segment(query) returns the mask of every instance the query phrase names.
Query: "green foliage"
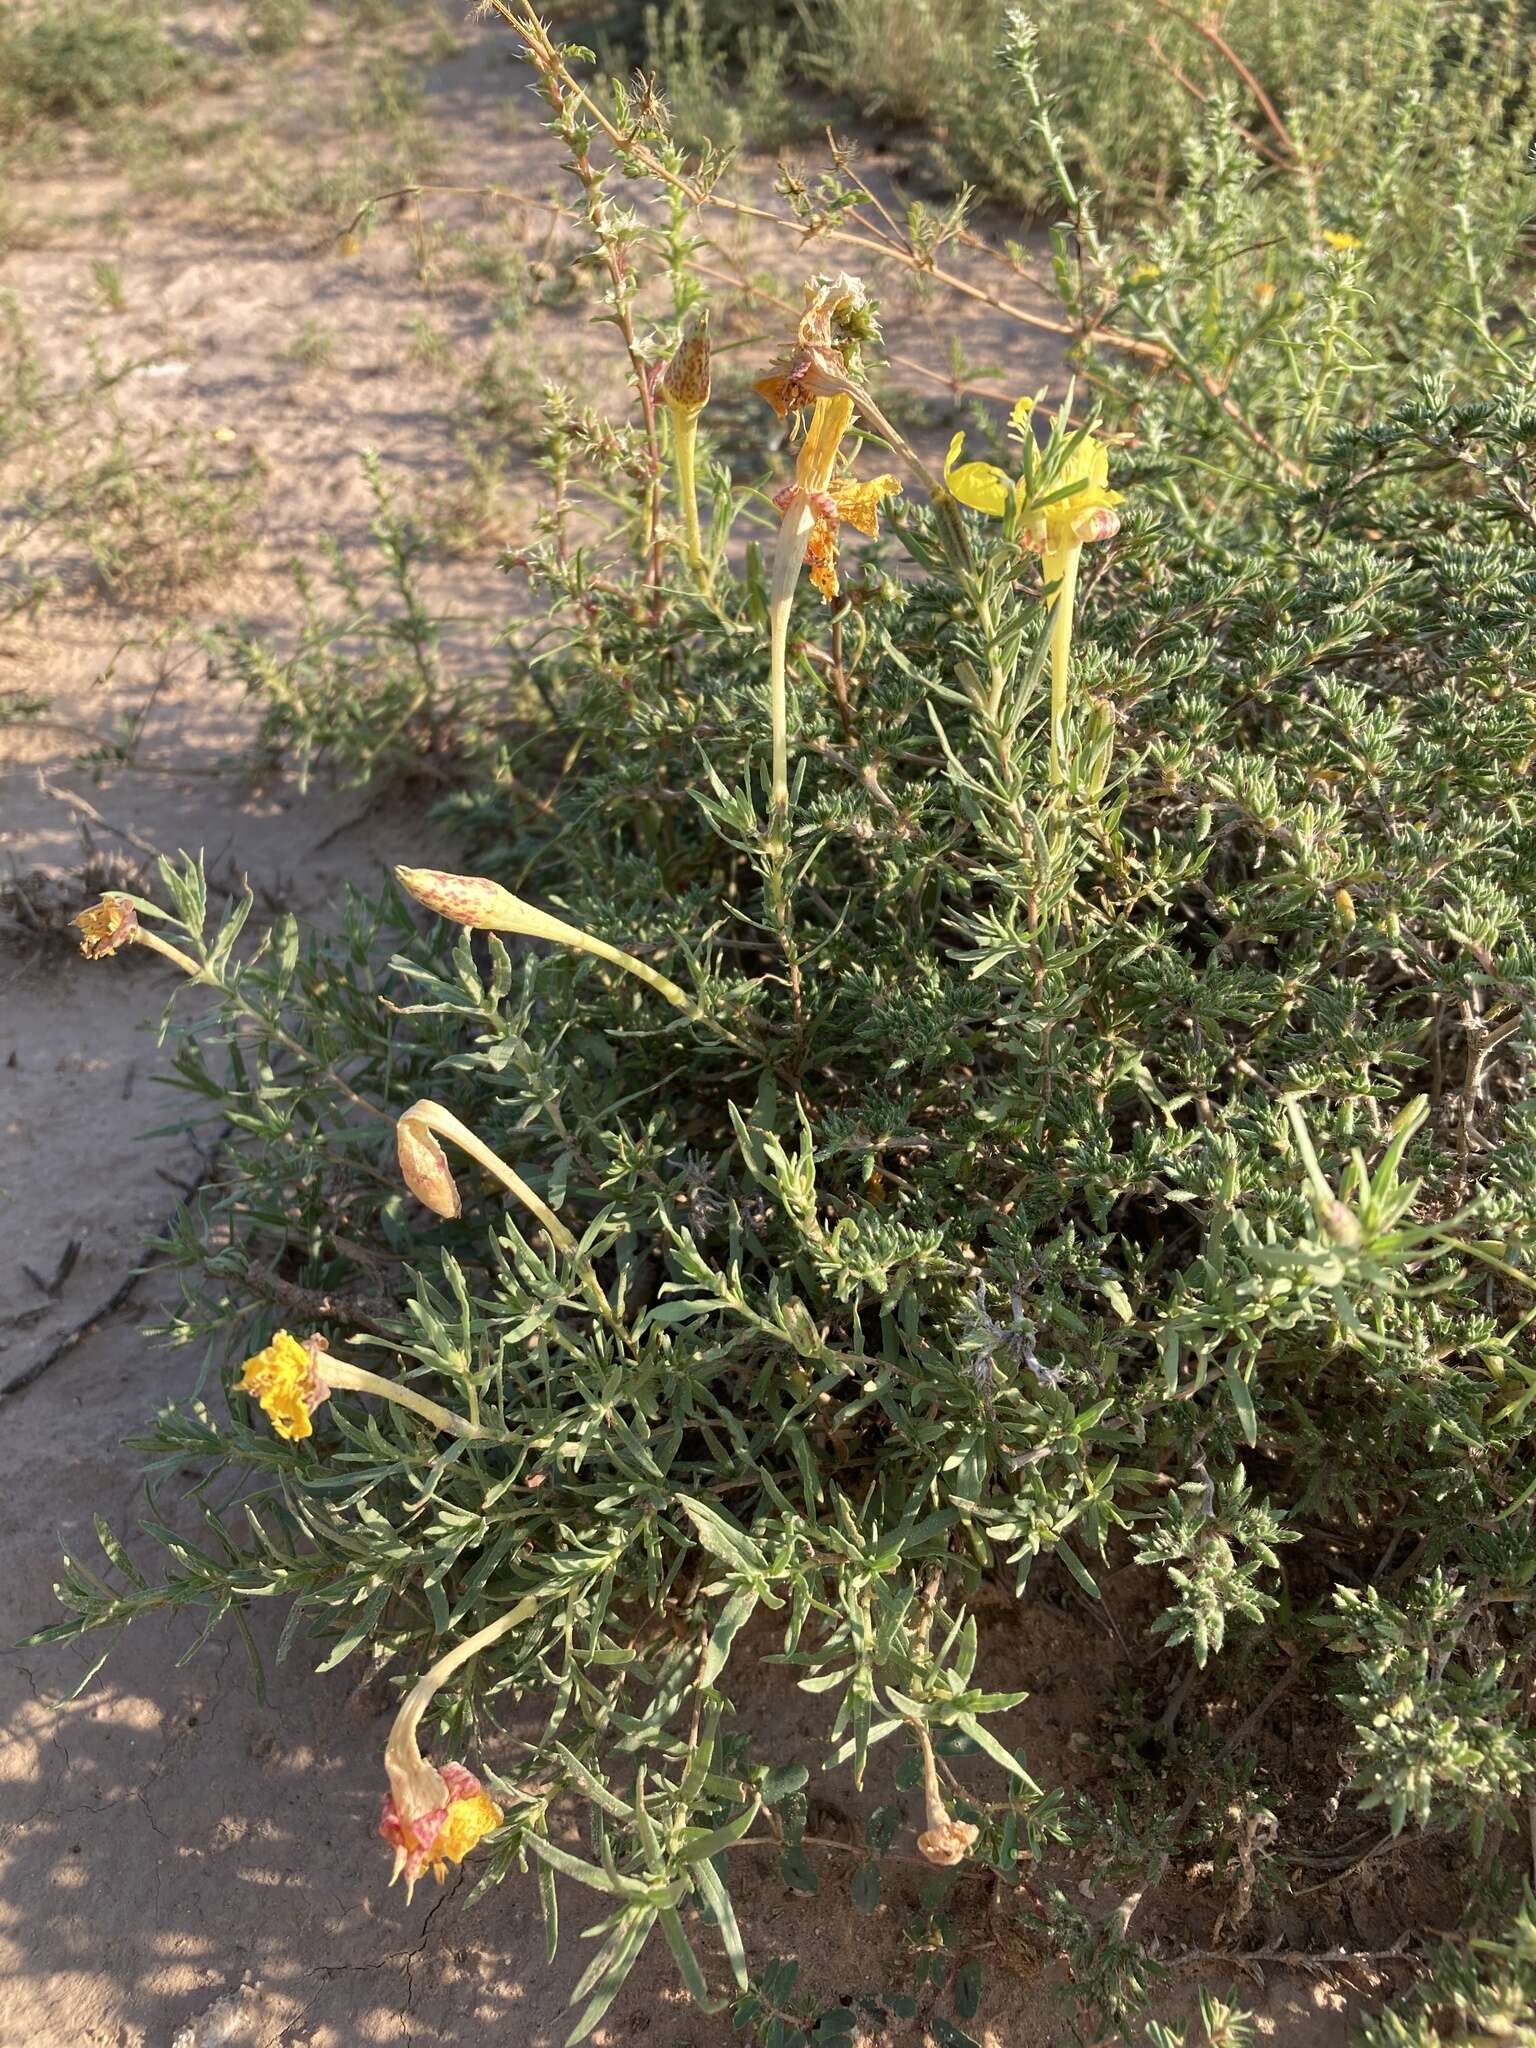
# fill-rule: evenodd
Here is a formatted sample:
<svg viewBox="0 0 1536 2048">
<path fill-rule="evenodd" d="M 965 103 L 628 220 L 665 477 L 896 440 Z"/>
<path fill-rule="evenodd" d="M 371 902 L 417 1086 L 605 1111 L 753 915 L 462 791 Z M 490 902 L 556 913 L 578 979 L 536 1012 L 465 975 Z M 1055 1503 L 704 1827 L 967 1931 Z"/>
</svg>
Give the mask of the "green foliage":
<svg viewBox="0 0 1536 2048">
<path fill-rule="evenodd" d="M 1536 1751 L 1523 1725 L 1518 1689 L 1503 1682 L 1506 1667 L 1494 1632 L 1484 1629 L 1480 1645 L 1474 1637 L 1478 1600 L 1439 1569 L 1406 1591 L 1400 1603 L 1383 1599 L 1375 1587 L 1338 1589 L 1337 1647 L 1356 1659 L 1342 1703 L 1355 1725 L 1356 1787 L 1364 1792 L 1362 1807 L 1386 1807 L 1395 1834 L 1410 1817 L 1420 1826 L 1468 1824 L 1478 1842 L 1489 1817 L 1511 1826 L 1536 1769 Z"/>
<path fill-rule="evenodd" d="M 1521 1907 L 1504 1937 L 1476 1940 L 1466 1947 L 1446 1943 L 1436 1953 L 1424 1982 L 1361 2029 L 1358 2048 L 1442 2048 L 1443 2043 L 1500 2044 L 1500 2048 L 1527 2048 L 1536 2038 L 1536 1899 L 1526 1883 Z"/>
<path fill-rule="evenodd" d="M 430 540 L 422 526 L 401 511 L 378 457 L 370 452 L 362 458 L 376 506 L 372 527 L 382 574 L 368 582 L 337 547 L 328 548 L 330 591 L 324 595 L 300 564 L 293 569 L 301 623 L 291 644 L 281 647 L 245 627 L 221 627 L 212 640 L 217 659 L 226 662 L 261 706 L 260 743 L 269 752 L 286 757 L 306 789 L 317 762 L 333 763 L 349 781 L 385 781 L 445 775 L 443 762 L 481 748 L 488 720 L 507 695 L 490 677 L 464 673 L 462 663 L 452 659 L 455 622 L 432 612 L 422 589 L 422 565 Z"/>
<path fill-rule="evenodd" d="M 165 32 L 158 0 L 70 0 L 68 5 L 16 10 L 0 27 L 0 142 L 24 137 L 37 122 L 61 119 L 96 125 L 123 110 L 149 106 L 167 96 L 184 78 L 188 59 Z"/>
<path fill-rule="evenodd" d="M 253 47 L 264 54 L 281 54 L 301 46 L 309 29 L 311 17 L 310 0 L 246 0 L 247 34 Z"/>
<path fill-rule="evenodd" d="M 737 476 L 704 439 L 706 569 L 693 577 L 678 546 L 652 374 L 677 337 L 638 324 L 647 263 L 686 308 L 673 153 L 642 90 L 581 103 L 571 65 L 527 27 L 637 385 L 633 417 L 603 422 L 558 388 L 543 397 L 547 518 L 514 562 L 536 599 L 507 701 L 456 707 L 415 569 L 421 543 L 375 476 L 387 611 L 339 564 L 340 614 L 312 612 L 291 660 L 236 646 L 276 744 L 371 775 L 456 760 L 445 813 L 486 875 L 574 926 L 581 945 L 420 928 L 398 897 L 341 905 L 334 937 L 212 913 L 198 866 L 165 867 L 153 928 L 187 950 L 199 995 L 175 1032 L 175 1081 L 196 1114 L 230 1120 L 224 1171 L 166 1246 L 186 1291 L 166 1330 L 226 1373 L 142 1438 L 153 1465 L 195 1483 L 145 1525 L 170 1562 L 155 1578 L 106 1531 L 107 1573 L 68 1561 L 57 1638 L 169 1607 L 223 1616 L 275 1595 L 326 1668 L 364 1653 L 410 1677 L 497 1619 L 519 1624 L 445 1682 L 427 1725 L 436 1754 L 475 1753 L 504 1811 L 481 1881 L 536 1868 L 552 1947 L 556 1872 L 605 1901 L 571 2039 L 595 2028 L 648 1940 L 661 1938 L 692 1997 L 766 2043 L 847 2038 L 855 2006 L 820 2007 L 784 1961 L 752 1972 L 732 1901 L 732 1858 L 772 1846 L 787 1887 L 830 1895 L 805 1788 L 814 1764 L 882 1794 L 844 1877 L 852 1911 L 873 1912 L 930 1752 L 950 1820 L 1005 1920 L 1064 1963 L 1080 2008 L 1121 2026 L 1143 2013 L 1162 1972 L 1131 1926 L 1140 1899 L 1198 1839 L 1251 1901 L 1261 1831 L 1276 1872 L 1333 1819 L 1266 1782 L 1256 1727 L 1272 1688 L 1326 1670 L 1311 1732 L 1363 1806 L 1438 1832 L 1465 1876 L 1526 1799 L 1536 1131 L 1527 1097 L 1535 995 L 1536 374 L 1491 241 L 1416 306 L 1395 286 L 1372 311 L 1353 252 L 1304 236 L 1287 246 L 1284 322 L 1240 313 L 1273 175 L 1211 110 L 1168 225 L 1122 246 L 1099 234 L 1076 192 L 1026 33 L 1011 48 L 1020 99 L 1077 225 L 1060 247 L 1064 295 L 1098 331 L 1081 355 L 1107 393 L 1124 529 L 1086 550 L 1064 706 L 1051 709 L 1051 621 L 1027 525 L 969 515 L 911 466 L 894 542 L 847 548 L 835 608 L 801 587 L 788 636 L 789 821 L 769 808 L 769 583 L 754 532 L 768 479 Z M 1042 1777 L 1020 1734 L 1017 1656 L 991 1664 L 982 1602 L 1058 1588 L 1091 1605 L 1123 1569 L 1140 1597 L 1114 1603 L 1170 1695 L 1158 1768 L 1098 1796 Z M 227 1372 L 272 1331 L 302 1313 L 470 1426 L 444 1440 L 409 1410 L 337 1391 L 302 1442 L 277 1439 Z M 946 1874 L 905 1921 L 906 1987 L 878 1998 L 956 2048 L 981 1997 Z M 394 1120 L 426 1097 L 512 1169 L 426 1216 L 397 1178 Z M 803 1756 L 764 1754 L 739 1717 L 768 1661 L 824 1715 Z M 528 1697 L 548 1711 L 536 1741 L 498 1750 L 498 1707 Z M 1524 1922 L 1493 1962 L 1505 2004 L 1523 1992 Z M 1237 2048 L 1245 2017 L 1208 1999 L 1204 2041 Z M 1125 1888 L 1109 1919 L 1078 1902 L 1084 1869 Z M 787 199 L 849 220 L 856 192 L 787 189 Z M 1071 437 L 1055 437 L 1045 501 L 1059 501 Z M 615 205 L 620 173 L 675 204 Z"/>
</svg>

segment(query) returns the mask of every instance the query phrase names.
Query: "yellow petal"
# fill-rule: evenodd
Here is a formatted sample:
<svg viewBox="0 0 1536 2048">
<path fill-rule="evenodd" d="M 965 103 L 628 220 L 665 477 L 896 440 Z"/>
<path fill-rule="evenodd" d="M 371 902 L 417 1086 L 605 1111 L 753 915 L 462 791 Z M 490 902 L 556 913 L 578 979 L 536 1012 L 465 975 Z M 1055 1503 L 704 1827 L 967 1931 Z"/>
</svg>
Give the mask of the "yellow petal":
<svg viewBox="0 0 1536 2048">
<path fill-rule="evenodd" d="M 964 433 L 957 433 L 952 439 L 945 464 L 944 481 L 951 494 L 962 504 L 993 517 L 1003 516 L 1012 500 L 1014 487 L 1007 475 L 994 465 L 979 460 L 956 465 L 956 459 L 963 444 Z"/>
<path fill-rule="evenodd" d="M 872 479 L 860 481 L 846 480 L 833 484 L 829 493 L 837 508 L 839 518 L 870 539 L 878 535 L 878 508 L 885 498 L 900 493 L 902 486 L 897 478 L 888 473 Z"/>
<path fill-rule="evenodd" d="M 804 492 L 826 492 L 833 477 L 842 440 L 852 422 L 854 410 L 852 399 L 842 394 L 817 399 L 797 459 L 795 487 Z"/>
</svg>

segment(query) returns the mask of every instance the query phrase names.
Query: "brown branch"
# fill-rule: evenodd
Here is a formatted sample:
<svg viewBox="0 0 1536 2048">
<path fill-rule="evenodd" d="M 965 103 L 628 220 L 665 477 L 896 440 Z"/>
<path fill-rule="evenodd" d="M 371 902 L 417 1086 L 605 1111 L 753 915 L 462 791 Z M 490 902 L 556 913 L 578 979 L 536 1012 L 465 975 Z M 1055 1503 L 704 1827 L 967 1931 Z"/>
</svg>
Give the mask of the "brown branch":
<svg viewBox="0 0 1536 2048">
<path fill-rule="evenodd" d="M 1302 154 L 1274 102 L 1256 75 L 1222 34 L 1218 19 L 1190 14 L 1172 0 L 1152 0 L 1160 10 L 1178 20 L 1209 44 L 1224 60 L 1248 89 L 1272 129 L 1290 156 L 1292 168 L 1300 168 L 1303 161 Z"/>
</svg>

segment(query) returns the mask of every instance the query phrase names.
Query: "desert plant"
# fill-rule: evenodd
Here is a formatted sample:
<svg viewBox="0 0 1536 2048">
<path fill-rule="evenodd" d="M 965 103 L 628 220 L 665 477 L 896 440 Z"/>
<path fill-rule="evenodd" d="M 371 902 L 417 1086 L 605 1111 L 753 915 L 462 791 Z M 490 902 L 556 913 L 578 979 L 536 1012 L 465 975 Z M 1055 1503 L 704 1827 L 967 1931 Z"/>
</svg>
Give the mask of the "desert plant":
<svg viewBox="0 0 1536 2048">
<path fill-rule="evenodd" d="M 605 1914 L 570 2038 L 589 2035 L 654 1935 L 694 1997 L 767 2043 L 849 2035 L 782 1958 L 756 1965 L 732 1903 L 735 1859 L 770 1847 L 786 1885 L 872 1911 L 903 1854 L 931 1878 L 903 1935 L 903 1982 L 873 2001 L 959 2043 L 980 1999 L 981 1941 L 957 1888 L 988 1873 L 989 1928 L 1058 1960 L 1084 2013 L 1123 2027 L 1147 2011 L 1161 1968 L 1136 1927 L 1143 1899 L 1209 1848 L 1241 1918 L 1292 1847 L 1332 1846 L 1338 1800 L 1266 1779 L 1265 1715 L 1289 1693 L 1315 1748 L 1402 1845 L 1432 1829 L 1473 1893 L 1529 1795 L 1530 1333 L 1536 1238 L 1529 1067 L 1536 1000 L 1533 380 L 1500 272 L 1464 267 L 1414 325 L 1424 360 L 1362 365 L 1349 346 L 1353 251 L 1304 240 L 1286 252 L 1301 337 L 1244 332 L 1226 283 L 1262 171 L 1216 109 L 1159 261 L 1155 320 L 1093 298 L 1145 256 L 1101 238 L 1057 152 L 1081 253 L 1068 303 L 1105 415 L 1042 394 L 993 454 L 956 445 L 935 475 L 880 404 L 875 312 L 856 279 L 821 275 L 757 388 L 794 434 L 795 468 L 772 500 L 709 459 L 708 403 L 667 497 L 669 415 L 704 399 L 699 327 L 646 321 L 643 276 L 679 246 L 666 206 L 617 206 L 616 177 L 693 190 L 643 90 L 598 91 L 532 16 L 508 4 L 573 171 L 633 383 L 633 417 L 605 423 L 556 389 L 545 406 L 551 516 L 516 560 L 543 612 L 518 695 L 463 743 L 465 872 L 430 870 L 403 844 L 397 890 L 338 906 L 334 935 L 211 915 L 198 863 L 163 866 L 156 898 L 116 891 L 80 921 L 92 957 L 141 946 L 185 979 L 196 1022 L 177 1024 L 176 1086 L 232 1124 L 223 1173 L 162 1246 L 185 1288 L 162 1333 L 224 1361 L 223 1396 L 163 1410 L 141 1443 L 195 1488 L 156 1577 L 104 1529 L 108 1574 L 69 1558 L 52 1640 L 159 1611 L 287 1602 L 284 1638 L 401 1671 L 383 1833 L 407 1882 L 466 1861 L 485 1885 L 532 1868 L 554 1942 L 557 1877 L 591 1889 Z M 1119 1569 L 1134 1575 L 1138 1670 L 1167 1692 L 1157 1768 L 1102 1791 L 1040 1779 L 983 1615 L 1053 1584 L 1096 1606 Z M 421 690 L 382 662 L 386 766 L 441 717 L 430 621 L 402 575 L 396 637 Z M 826 1711 L 817 1740 L 785 1758 L 738 1713 L 769 1662 Z M 811 1763 L 890 1795 L 831 1849 L 808 1825 Z M 1008 56 L 1044 150 L 1056 130 L 1023 32 Z M 498 1745 L 499 1702 L 548 1702 L 536 1741 Z M 1504 2010 L 1524 1994 L 1521 1920 L 1495 1957 Z M 1205 2040 L 1242 2042 L 1243 2015 L 1208 1999 Z M 1108 1917 L 1083 1910 L 1086 1879 L 1117 1888 Z M 573 545 L 573 499 L 608 529 Z"/>
</svg>

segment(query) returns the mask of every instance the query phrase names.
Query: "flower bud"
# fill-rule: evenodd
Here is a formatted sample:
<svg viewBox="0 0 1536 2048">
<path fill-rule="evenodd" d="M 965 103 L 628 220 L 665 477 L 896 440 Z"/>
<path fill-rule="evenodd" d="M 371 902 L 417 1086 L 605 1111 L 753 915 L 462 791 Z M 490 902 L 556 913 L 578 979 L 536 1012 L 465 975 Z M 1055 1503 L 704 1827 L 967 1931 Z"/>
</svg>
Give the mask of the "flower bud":
<svg viewBox="0 0 1536 2048">
<path fill-rule="evenodd" d="M 425 1121 L 408 1111 L 397 1120 L 397 1155 L 402 1177 L 411 1193 L 434 1214 L 447 1219 L 456 1219 L 461 1213 L 460 1197 L 443 1148 Z"/>
<path fill-rule="evenodd" d="M 504 932 L 594 950 L 594 942 L 575 927 L 527 903 L 488 878 L 398 866 L 395 872 L 406 891 L 430 910 L 466 927 Z"/>
<path fill-rule="evenodd" d="M 708 310 L 706 306 L 698 310 L 689 320 L 679 344 L 660 380 L 659 395 L 668 406 L 679 412 L 697 414 L 708 404 L 711 390 L 711 351 Z"/>
</svg>

